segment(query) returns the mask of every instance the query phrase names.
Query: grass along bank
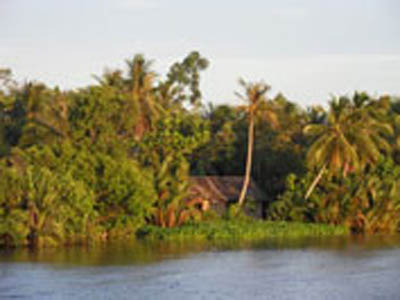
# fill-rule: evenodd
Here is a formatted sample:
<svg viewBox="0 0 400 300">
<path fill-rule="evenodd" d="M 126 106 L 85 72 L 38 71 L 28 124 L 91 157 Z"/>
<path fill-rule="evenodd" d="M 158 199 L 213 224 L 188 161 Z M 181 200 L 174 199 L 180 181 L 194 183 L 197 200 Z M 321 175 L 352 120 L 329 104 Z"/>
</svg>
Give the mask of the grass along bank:
<svg viewBox="0 0 400 300">
<path fill-rule="evenodd" d="M 343 226 L 334 226 L 322 224 L 301 223 L 297 222 L 271 221 L 251 220 L 253 221 L 234 221 L 222 220 L 220 221 L 205 222 L 196 224 L 188 224 L 181 227 L 169 228 L 164 228 L 153 226 L 145 226 L 138 230 L 137 237 L 141 239 L 152 240 L 206 240 L 213 241 L 234 239 L 232 240 L 256 241 L 271 238 L 290 238 L 313 237 L 345 236 L 350 234 L 349 230 Z"/>
</svg>

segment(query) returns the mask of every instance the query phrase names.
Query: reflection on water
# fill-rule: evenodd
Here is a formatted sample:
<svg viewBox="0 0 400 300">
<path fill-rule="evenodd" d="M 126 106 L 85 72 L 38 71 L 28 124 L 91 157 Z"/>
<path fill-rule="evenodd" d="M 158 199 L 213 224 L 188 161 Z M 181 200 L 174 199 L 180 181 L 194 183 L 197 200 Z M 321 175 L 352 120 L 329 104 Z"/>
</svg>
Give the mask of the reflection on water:
<svg viewBox="0 0 400 300">
<path fill-rule="evenodd" d="M 0 298 L 69 299 L 198 299 L 267 299 L 271 298 L 296 299 L 348 299 L 400 298 L 400 238 L 396 236 L 382 236 L 366 237 L 358 236 L 345 238 L 329 238 L 286 240 L 278 239 L 255 243 L 242 243 L 235 241 L 227 241 L 216 243 L 128 242 L 90 248 L 78 247 L 59 249 L 46 249 L 38 251 L 21 250 L 0 252 Z"/>
<path fill-rule="evenodd" d="M 69 247 L 69 248 L 30 250 L 25 249 L 9 250 L 0 250 L 0 262 L 22 262 L 43 263 L 67 265 L 89 266 L 124 265 L 136 264 L 140 265 L 153 263 L 170 258 L 180 258 L 200 252 L 209 251 L 235 251 L 251 249 L 255 251 L 258 250 L 279 250 L 296 249 L 304 251 L 307 250 L 315 250 L 338 251 L 338 255 L 361 255 L 375 250 L 396 249 L 400 248 L 400 236 L 371 236 L 367 237 L 361 236 L 325 238 L 279 239 L 272 239 L 261 242 L 244 242 L 232 240 L 226 240 L 212 243 L 204 241 L 188 242 L 146 241 L 137 241 L 119 242 L 109 245 L 101 245 L 93 247 Z"/>
</svg>

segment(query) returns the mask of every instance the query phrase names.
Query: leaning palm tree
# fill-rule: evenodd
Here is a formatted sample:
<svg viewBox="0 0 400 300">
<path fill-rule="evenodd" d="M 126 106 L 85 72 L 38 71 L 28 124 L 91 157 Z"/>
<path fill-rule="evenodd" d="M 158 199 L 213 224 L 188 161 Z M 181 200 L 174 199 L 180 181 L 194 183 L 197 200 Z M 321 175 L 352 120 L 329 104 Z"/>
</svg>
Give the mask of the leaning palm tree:
<svg viewBox="0 0 400 300">
<path fill-rule="evenodd" d="M 330 102 L 330 110 L 325 121 L 320 124 L 313 124 L 307 125 L 304 129 L 304 133 L 316 137 L 314 142 L 307 153 L 307 162 L 311 168 L 319 168 L 318 174 L 306 192 L 305 197 L 307 200 L 327 169 L 332 174 L 336 174 L 341 170 L 344 176 L 351 170 L 355 171 L 362 168 L 367 165 L 376 163 L 381 155 L 382 151 L 389 152 L 390 146 L 386 137 L 393 134 L 392 127 L 375 116 L 377 110 L 375 109 L 376 103 L 372 102 L 364 105 L 357 105 L 351 102 L 348 98 L 343 97 L 338 100 L 334 100 Z"/>
<path fill-rule="evenodd" d="M 254 143 L 254 123 L 255 115 L 261 103 L 265 102 L 265 94 L 270 88 L 268 85 L 262 82 L 256 83 L 248 83 L 241 79 L 240 78 L 239 83 L 245 90 L 245 95 L 243 95 L 236 93 L 239 98 L 247 102 L 246 111 L 247 109 L 249 123 L 248 132 L 248 138 L 247 155 L 245 175 L 242 188 L 240 194 L 238 202 L 240 207 L 242 207 L 244 203 L 245 198 L 250 181 L 252 160 L 253 149 Z"/>
</svg>

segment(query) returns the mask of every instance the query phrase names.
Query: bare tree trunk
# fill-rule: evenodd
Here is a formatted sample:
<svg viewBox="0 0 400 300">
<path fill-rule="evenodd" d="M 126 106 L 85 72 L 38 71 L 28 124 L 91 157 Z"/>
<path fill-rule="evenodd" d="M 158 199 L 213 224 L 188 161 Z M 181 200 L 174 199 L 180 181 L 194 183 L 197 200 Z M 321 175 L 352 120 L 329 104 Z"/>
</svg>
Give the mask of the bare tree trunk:
<svg viewBox="0 0 400 300">
<path fill-rule="evenodd" d="M 243 183 L 243 184 L 238 202 L 240 207 L 242 207 L 244 203 L 245 198 L 250 181 L 251 173 L 252 159 L 254 140 L 254 117 L 253 112 L 250 112 L 250 116 L 248 134 L 248 142 L 247 157 L 246 166 L 245 177 Z"/>
<path fill-rule="evenodd" d="M 306 201 L 308 199 L 312 192 L 315 188 L 318 183 L 321 179 L 323 174 L 326 169 L 326 165 L 325 163 L 314 180 L 308 189 L 306 194 L 305 197 Z"/>
</svg>

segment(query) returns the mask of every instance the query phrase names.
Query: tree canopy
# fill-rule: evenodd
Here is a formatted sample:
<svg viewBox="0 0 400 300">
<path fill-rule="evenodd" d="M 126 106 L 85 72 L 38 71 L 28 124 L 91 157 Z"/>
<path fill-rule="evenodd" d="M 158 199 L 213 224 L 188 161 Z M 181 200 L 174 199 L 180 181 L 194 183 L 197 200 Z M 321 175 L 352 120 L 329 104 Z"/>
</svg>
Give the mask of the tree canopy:
<svg viewBox="0 0 400 300">
<path fill-rule="evenodd" d="M 331 100 L 328 108 L 310 107 L 304 109 L 280 93 L 267 99 L 268 84 L 240 81 L 246 105 L 208 104 L 202 99 L 199 79 L 210 63 L 197 52 L 192 52 L 181 61 L 174 63 L 163 78 L 152 70 L 152 62 L 140 53 L 127 60 L 125 70 L 108 70 L 96 77 L 96 83 L 77 89 L 64 91 L 37 81 L 21 83 L 15 81 L 10 69 L 0 69 L 0 208 L 0 245 L 23 245 L 42 246 L 94 242 L 134 233 L 146 223 L 169 228 L 218 216 L 202 211 L 200 200 L 187 201 L 191 175 L 244 176 L 243 192 L 239 202 L 245 203 L 247 182 L 251 177 L 267 195 L 268 205 L 264 212 L 271 220 L 291 220 L 345 225 L 357 232 L 393 232 L 400 229 L 399 164 L 400 142 L 400 99 L 386 95 L 375 99 L 364 93 L 356 92 L 352 97 L 342 96 Z"/>
</svg>

